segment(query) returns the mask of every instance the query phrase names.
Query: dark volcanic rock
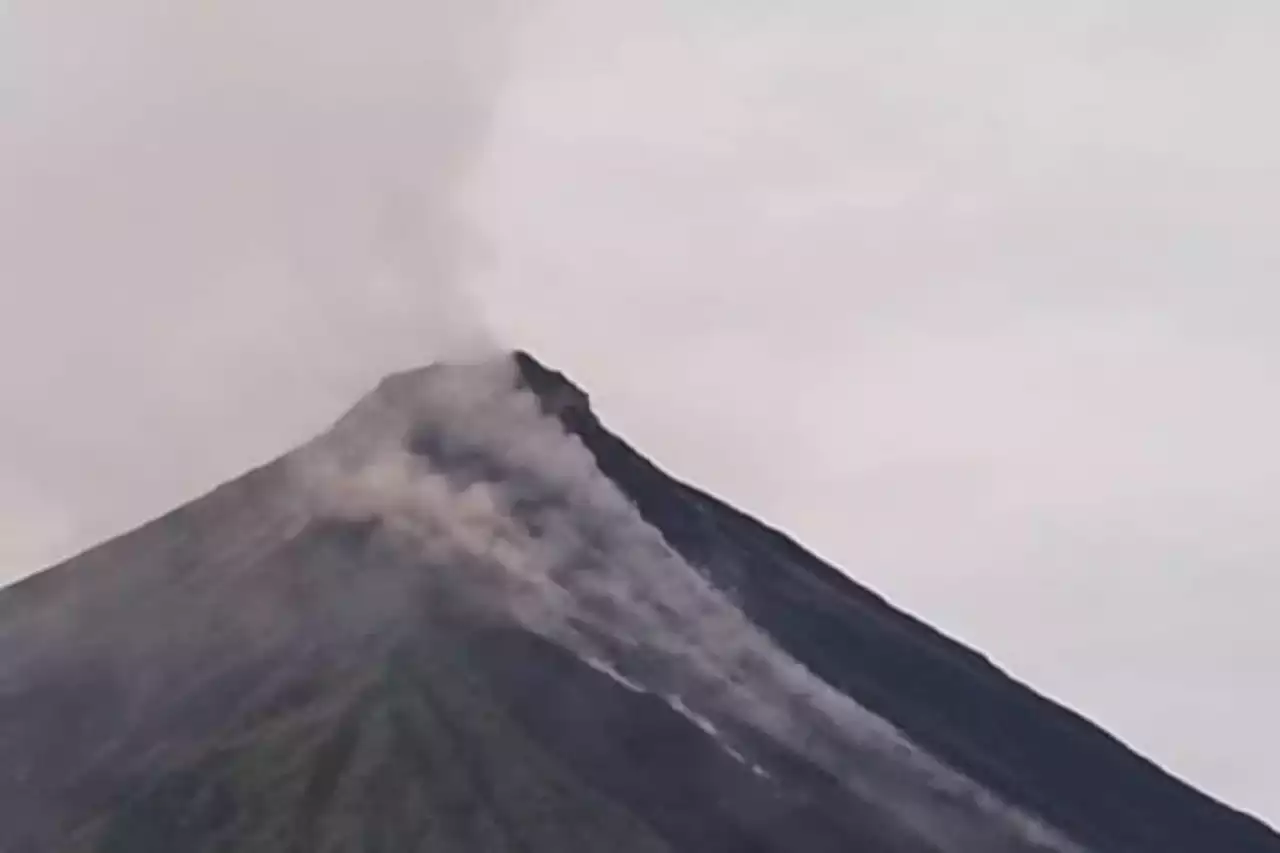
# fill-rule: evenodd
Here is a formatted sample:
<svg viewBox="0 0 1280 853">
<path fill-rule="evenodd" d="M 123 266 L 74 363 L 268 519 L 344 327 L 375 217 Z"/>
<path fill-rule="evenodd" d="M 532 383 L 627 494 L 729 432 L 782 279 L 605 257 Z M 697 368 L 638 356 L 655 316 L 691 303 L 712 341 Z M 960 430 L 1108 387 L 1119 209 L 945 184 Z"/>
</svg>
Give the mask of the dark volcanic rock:
<svg viewBox="0 0 1280 853">
<path fill-rule="evenodd" d="M 0 853 L 60 853 L 518 851 L 522 853 L 852 851 L 895 853 L 1092 850 L 1110 853 L 1280 853 L 1280 837 L 1174 779 L 1087 722 L 1012 681 L 981 657 L 902 613 L 778 533 L 658 470 L 599 424 L 584 392 L 522 352 L 501 366 L 433 367 L 390 378 L 326 437 L 146 526 L 0 593 Z M 890 722 L 906 739 L 842 730 L 858 706 Z M 665 572 L 697 573 L 681 581 L 693 596 L 664 597 Z"/>
</svg>

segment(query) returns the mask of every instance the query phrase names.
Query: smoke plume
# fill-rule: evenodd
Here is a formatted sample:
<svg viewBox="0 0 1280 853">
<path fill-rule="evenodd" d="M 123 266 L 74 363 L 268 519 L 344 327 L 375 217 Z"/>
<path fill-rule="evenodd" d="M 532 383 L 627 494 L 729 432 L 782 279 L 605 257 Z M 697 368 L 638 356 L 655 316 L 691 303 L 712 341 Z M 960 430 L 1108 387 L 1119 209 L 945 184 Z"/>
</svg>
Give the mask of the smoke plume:
<svg viewBox="0 0 1280 853">
<path fill-rule="evenodd" d="M 0 480 L 67 511 L 79 546 L 174 504 L 297 441 L 385 372 L 491 346 L 479 310 L 467 297 L 466 278 L 481 256 L 482 239 L 463 208 L 465 183 L 500 94 L 518 24 L 531 6 L 511 0 L 245 0 L 175 4 L 164 0 L 14 0 L 0 8 L 0 339 L 8 344 L 0 359 L 0 385 L 6 401 L 0 447 L 21 447 L 22 454 L 0 452 Z M 0 578 L 32 567 L 0 566 Z M 133 463 L 145 457 L 151 469 L 142 477 Z"/>
</svg>

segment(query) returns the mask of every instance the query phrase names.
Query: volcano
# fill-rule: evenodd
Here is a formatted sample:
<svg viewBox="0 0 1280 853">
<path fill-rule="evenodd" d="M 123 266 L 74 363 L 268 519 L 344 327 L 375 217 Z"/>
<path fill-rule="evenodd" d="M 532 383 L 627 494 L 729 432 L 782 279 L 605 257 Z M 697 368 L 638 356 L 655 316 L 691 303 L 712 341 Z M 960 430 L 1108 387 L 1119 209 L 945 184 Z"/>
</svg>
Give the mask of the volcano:
<svg viewBox="0 0 1280 853">
<path fill-rule="evenodd" d="M 1064 853 L 1280 853 L 1280 836 L 1170 776 L 1087 721 L 1019 684 L 981 656 L 902 612 L 780 533 L 658 469 L 599 422 L 583 390 L 523 352 L 473 363 L 437 365 L 390 377 L 316 440 L 174 512 L 0 593 L 0 850 L 4 853 L 454 853 L 848 853 Z"/>
</svg>

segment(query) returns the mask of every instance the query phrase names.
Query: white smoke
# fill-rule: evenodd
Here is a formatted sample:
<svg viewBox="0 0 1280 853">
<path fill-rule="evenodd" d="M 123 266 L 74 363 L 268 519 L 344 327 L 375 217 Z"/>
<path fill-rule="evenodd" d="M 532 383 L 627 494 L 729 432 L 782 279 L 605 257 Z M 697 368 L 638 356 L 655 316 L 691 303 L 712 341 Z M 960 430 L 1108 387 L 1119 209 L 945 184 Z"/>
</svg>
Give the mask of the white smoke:
<svg viewBox="0 0 1280 853">
<path fill-rule="evenodd" d="M 627 688 L 656 692 L 703 730 L 715 732 L 730 753 L 750 762 L 733 744 L 733 731 L 746 726 L 767 733 L 792 747 L 944 850 L 1076 851 L 1062 835 L 1013 808 L 916 748 L 895 728 L 823 682 L 782 650 L 671 547 L 597 466 L 590 452 L 554 418 L 544 415 L 534 394 L 518 389 L 514 361 L 503 359 L 401 375 L 387 382 L 325 437 L 295 458 L 294 472 L 318 515 L 378 521 L 429 566 L 466 573 L 462 582 L 482 585 L 487 606 L 503 608 L 527 626 L 572 649 L 595 666 L 615 674 Z M 413 449 L 414 436 L 427 433 L 432 450 Z M 477 474 L 449 455 L 490 467 Z"/>
<path fill-rule="evenodd" d="M 221 0 L 206 3 L 153 0 L 11 0 L 0 5 L 0 387 L 6 402 L 0 444 L 0 481 L 39 490 L 72 521 L 78 546 L 138 522 L 289 447 L 387 371 L 493 346 L 465 282 L 483 253 L 483 239 L 464 208 L 464 188 L 499 97 L 519 25 L 533 5 L 515 0 Z"/>
</svg>

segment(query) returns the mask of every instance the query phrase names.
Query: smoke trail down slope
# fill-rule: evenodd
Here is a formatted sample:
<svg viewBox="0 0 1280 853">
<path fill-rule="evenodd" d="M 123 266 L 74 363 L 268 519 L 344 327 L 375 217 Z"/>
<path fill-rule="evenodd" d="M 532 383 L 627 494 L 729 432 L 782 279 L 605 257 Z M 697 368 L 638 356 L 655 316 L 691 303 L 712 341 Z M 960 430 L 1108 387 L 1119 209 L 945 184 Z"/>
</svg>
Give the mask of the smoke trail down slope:
<svg viewBox="0 0 1280 853">
<path fill-rule="evenodd" d="M 701 728 L 723 735 L 726 749 L 742 758 L 733 736 L 757 729 L 787 744 L 841 781 L 862 800 L 874 802 L 943 851 L 1079 851 L 1074 843 L 922 752 L 891 725 L 827 685 L 776 646 L 740 610 L 676 552 L 599 469 L 593 456 L 556 416 L 588 404 L 571 386 L 543 398 L 529 390 L 519 356 L 407 374 L 389 379 L 326 438 L 300 457 L 296 470 L 321 517 L 336 515 L 355 521 L 374 519 L 394 530 L 432 566 L 461 566 L 480 575 L 490 605 L 511 607 L 522 623 L 614 671 L 623 683 L 662 695 Z"/>
</svg>

